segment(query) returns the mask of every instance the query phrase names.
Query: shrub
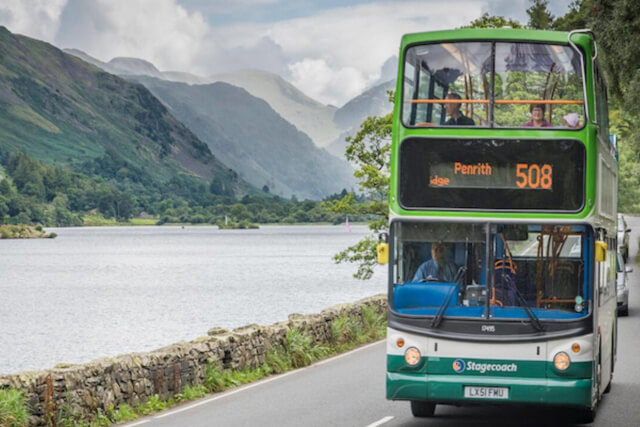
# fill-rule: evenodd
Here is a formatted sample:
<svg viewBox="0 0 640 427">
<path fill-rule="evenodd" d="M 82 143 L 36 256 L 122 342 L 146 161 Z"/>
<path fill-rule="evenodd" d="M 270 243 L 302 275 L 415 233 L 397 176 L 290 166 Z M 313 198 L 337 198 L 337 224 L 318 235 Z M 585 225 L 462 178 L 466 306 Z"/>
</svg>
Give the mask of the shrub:
<svg viewBox="0 0 640 427">
<path fill-rule="evenodd" d="M 26 425 L 29 417 L 29 415 L 24 397 L 20 391 L 10 388 L 8 389 L 0 389 L 0 427 L 17 427 Z"/>
</svg>

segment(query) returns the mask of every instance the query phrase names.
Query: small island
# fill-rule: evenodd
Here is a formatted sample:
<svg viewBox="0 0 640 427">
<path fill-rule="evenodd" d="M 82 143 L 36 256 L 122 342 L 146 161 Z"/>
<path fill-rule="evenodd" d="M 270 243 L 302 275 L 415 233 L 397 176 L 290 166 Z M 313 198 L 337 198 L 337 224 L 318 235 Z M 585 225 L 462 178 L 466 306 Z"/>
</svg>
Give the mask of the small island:
<svg viewBox="0 0 640 427">
<path fill-rule="evenodd" d="M 239 221 L 218 221 L 216 224 L 220 230 L 231 229 L 259 229 L 259 225 L 245 220 Z"/>
<path fill-rule="evenodd" d="M 53 238 L 57 237 L 57 233 L 47 233 L 40 224 L 35 226 L 20 224 L 16 225 L 0 224 L 0 239 L 19 239 L 42 238 Z"/>
</svg>

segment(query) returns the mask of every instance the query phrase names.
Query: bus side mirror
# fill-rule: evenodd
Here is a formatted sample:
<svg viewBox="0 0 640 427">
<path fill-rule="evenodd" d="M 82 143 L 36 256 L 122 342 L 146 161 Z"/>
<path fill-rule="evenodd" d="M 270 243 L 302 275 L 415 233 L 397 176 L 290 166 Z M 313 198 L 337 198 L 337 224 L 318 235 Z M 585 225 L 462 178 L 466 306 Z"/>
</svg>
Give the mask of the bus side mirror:
<svg viewBox="0 0 640 427">
<path fill-rule="evenodd" d="M 389 254 L 388 233 L 381 233 L 379 236 L 379 242 L 377 246 L 377 262 L 380 264 L 388 264 L 389 260 Z"/>
<path fill-rule="evenodd" d="M 602 241 L 596 241 L 595 244 L 595 261 L 598 262 L 602 262 L 606 261 L 607 246 L 606 242 Z"/>
</svg>

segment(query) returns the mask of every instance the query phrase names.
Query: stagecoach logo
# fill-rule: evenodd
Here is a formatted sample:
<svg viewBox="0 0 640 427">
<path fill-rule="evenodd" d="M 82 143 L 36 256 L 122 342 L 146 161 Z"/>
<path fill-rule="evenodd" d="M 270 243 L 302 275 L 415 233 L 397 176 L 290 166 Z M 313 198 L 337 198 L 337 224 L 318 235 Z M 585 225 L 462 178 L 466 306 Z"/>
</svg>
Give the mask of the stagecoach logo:
<svg viewBox="0 0 640 427">
<path fill-rule="evenodd" d="M 453 363 L 453 370 L 457 373 L 461 373 L 466 370 L 469 371 L 474 371 L 483 374 L 487 372 L 506 372 L 513 373 L 517 372 L 518 366 L 514 363 L 478 363 L 471 361 L 466 362 L 461 359 L 456 359 Z"/>
<path fill-rule="evenodd" d="M 465 369 L 465 363 L 464 361 L 460 359 L 456 359 L 453 363 L 453 370 L 458 373 L 460 373 L 464 371 Z"/>
</svg>

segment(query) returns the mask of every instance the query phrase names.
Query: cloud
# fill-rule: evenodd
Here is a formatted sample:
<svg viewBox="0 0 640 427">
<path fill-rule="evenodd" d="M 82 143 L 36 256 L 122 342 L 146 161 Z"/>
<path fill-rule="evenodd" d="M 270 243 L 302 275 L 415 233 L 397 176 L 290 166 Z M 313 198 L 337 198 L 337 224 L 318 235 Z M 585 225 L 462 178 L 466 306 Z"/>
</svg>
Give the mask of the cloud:
<svg viewBox="0 0 640 427">
<path fill-rule="evenodd" d="M 152 62 L 161 69 L 189 70 L 198 63 L 200 55 L 212 47 L 209 35 L 209 25 L 199 12 L 189 12 L 174 0 L 100 0 L 89 2 L 82 0 L 71 0 L 61 18 L 60 30 L 56 38 L 56 43 L 62 47 L 71 47 L 80 49 L 105 61 L 117 56 L 129 56 L 142 58 Z"/>
<path fill-rule="evenodd" d="M 213 30 L 216 39 L 228 48 L 250 44 L 256 37 L 268 37 L 282 48 L 282 53 L 290 59 L 288 76 L 297 87 L 322 102 L 340 105 L 349 100 L 351 96 L 375 81 L 380 77 L 382 66 L 389 57 L 397 53 L 401 36 L 406 33 L 457 27 L 467 23 L 481 15 L 484 3 L 470 0 L 450 0 L 425 2 L 409 1 L 387 2 L 335 8 L 318 13 L 312 16 L 265 24 L 243 24 L 227 26 Z"/>
<path fill-rule="evenodd" d="M 331 68 L 324 59 L 305 59 L 289 65 L 289 69 L 291 73 L 291 82 L 305 93 L 315 99 L 321 100 L 328 104 L 339 105 L 361 93 L 365 87 L 366 83 L 363 79 L 360 71 L 353 67 Z"/>
<path fill-rule="evenodd" d="M 52 42 L 58 30 L 60 23 L 60 16 L 68 0 L 4 0 L 0 5 L 0 25 L 5 25 L 12 32 L 26 35 L 47 41 Z"/>
<path fill-rule="evenodd" d="M 397 54 L 401 36 L 406 33 L 460 27 L 479 17 L 485 12 L 507 16 L 526 21 L 526 9 L 530 4 L 528 0 L 393 0 L 345 6 L 342 0 L 324 0 L 321 6 L 316 0 L 307 0 L 295 4 L 295 13 L 291 13 L 292 4 L 279 0 L 242 0 L 235 2 L 210 0 L 0 0 L 0 24 L 6 24 L 11 30 L 51 42 L 61 47 L 78 48 L 106 62 L 115 56 L 134 56 L 153 62 L 160 70 L 174 70 L 191 72 L 205 76 L 245 68 L 256 68 L 278 73 L 321 102 L 341 105 L 364 89 L 378 82 L 389 66 L 385 61 Z M 563 14 L 570 0 L 559 0 L 550 7 L 555 15 Z M 269 19 L 258 13 L 268 11 Z"/>
</svg>

